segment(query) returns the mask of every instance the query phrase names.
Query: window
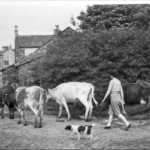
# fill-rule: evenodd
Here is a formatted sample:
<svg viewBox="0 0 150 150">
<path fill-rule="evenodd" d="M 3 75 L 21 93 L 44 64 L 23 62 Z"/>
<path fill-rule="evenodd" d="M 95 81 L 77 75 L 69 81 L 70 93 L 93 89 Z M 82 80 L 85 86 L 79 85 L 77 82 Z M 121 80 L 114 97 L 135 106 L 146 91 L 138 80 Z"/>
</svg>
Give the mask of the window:
<svg viewBox="0 0 150 150">
<path fill-rule="evenodd" d="M 20 56 L 25 56 L 25 50 L 20 50 Z"/>
<path fill-rule="evenodd" d="M 5 60 L 4 63 L 4 65 L 9 65 L 9 61 L 7 60 Z"/>
</svg>

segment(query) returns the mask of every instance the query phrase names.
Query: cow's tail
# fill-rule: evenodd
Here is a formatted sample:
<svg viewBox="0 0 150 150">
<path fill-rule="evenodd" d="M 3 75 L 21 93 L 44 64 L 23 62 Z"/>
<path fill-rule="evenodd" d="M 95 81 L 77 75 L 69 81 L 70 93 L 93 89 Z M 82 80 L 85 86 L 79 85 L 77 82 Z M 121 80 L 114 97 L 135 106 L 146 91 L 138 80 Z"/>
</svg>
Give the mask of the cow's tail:
<svg viewBox="0 0 150 150">
<path fill-rule="evenodd" d="M 92 91 L 91 92 L 93 101 L 98 108 L 98 103 L 95 98 L 94 95 L 94 86 L 92 85 L 91 87 Z"/>
</svg>

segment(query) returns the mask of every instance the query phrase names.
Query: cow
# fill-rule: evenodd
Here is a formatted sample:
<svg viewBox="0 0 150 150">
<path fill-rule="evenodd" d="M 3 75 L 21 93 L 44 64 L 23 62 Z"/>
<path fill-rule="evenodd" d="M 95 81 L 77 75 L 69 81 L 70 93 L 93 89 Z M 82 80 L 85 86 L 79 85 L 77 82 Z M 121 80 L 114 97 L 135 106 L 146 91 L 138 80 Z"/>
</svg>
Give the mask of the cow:
<svg viewBox="0 0 150 150">
<path fill-rule="evenodd" d="M 70 113 L 68 108 L 67 103 L 77 103 L 75 102 L 79 101 L 84 105 L 86 109 L 85 114 L 85 120 L 87 121 L 91 119 L 92 117 L 91 118 L 93 108 L 92 99 L 97 107 L 98 106 L 98 102 L 95 100 L 94 95 L 94 86 L 92 84 L 84 82 L 67 82 L 59 85 L 53 89 L 48 89 L 46 93 L 46 102 L 48 102 L 48 100 L 52 98 L 52 99 L 56 100 L 56 102 L 60 105 L 59 108 L 58 118 L 62 117 L 61 116 L 63 107 L 65 107 L 68 117 L 68 121 L 72 119 L 71 118 Z"/>
<path fill-rule="evenodd" d="M 16 89 L 16 100 L 18 105 L 17 109 L 19 113 L 19 119 L 18 124 L 22 123 L 21 122 L 21 117 L 23 118 L 24 122 L 24 126 L 27 126 L 27 122 L 25 118 L 25 111 L 24 111 L 27 106 L 32 110 L 35 115 L 34 127 L 37 128 L 35 127 L 41 128 L 42 126 L 42 118 L 43 112 L 44 96 L 43 98 L 44 94 L 44 90 L 41 87 L 37 86 L 32 86 L 28 87 L 20 87 Z M 39 117 L 39 124 L 37 123 L 38 119 Z"/>
<path fill-rule="evenodd" d="M 150 97 L 150 82 L 138 80 L 136 83 L 130 83 L 124 84 L 122 85 L 123 89 L 124 97 L 125 105 L 129 105 L 140 104 L 144 105 L 149 103 Z M 102 110 L 106 110 L 110 104 L 110 98 L 109 98 L 107 99 L 106 100 L 106 101 L 102 103 L 102 101 L 99 105 L 99 106 Z"/>
<path fill-rule="evenodd" d="M 146 104 L 146 103 L 148 104 L 149 103 L 150 91 L 150 83 L 141 81 L 140 82 L 132 83 L 130 83 L 123 85 L 123 89 L 124 95 L 125 104 L 133 105 L 134 104 Z"/>
<path fill-rule="evenodd" d="M 17 109 L 14 109 L 18 106 L 17 105 L 15 98 L 15 90 L 13 86 L 9 85 L 5 85 L 1 87 L 0 90 L 0 100 L 1 114 L 1 118 L 4 118 L 4 112 L 3 112 L 5 104 L 8 108 L 9 112 L 9 117 L 10 119 L 14 119 L 14 111 Z"/>
</svg>

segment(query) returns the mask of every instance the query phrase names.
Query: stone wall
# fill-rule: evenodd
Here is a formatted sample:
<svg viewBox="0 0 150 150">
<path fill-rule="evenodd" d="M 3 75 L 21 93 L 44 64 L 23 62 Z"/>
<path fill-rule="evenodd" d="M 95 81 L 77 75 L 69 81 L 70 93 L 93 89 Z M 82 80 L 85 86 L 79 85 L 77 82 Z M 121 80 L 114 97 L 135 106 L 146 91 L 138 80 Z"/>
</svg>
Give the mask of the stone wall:
<svg viewBox="0 0 150 150">
<path fill-rule="evenodd" d="M 3 77 L 3 83 L 7 82 L 5 81 L 10 81 L 10 83 L 16 82 L 21 86 L 28 86 L 33 85 L 37 84 L 35 85 L 40 85 L 41 83 L 40 84 L 40 79 L 36 78 L 34 78 L 33 74 L 32 67 L 39 64 L 41 59 L 40 57 L 39 59 L 37 59 L 33 61 L 17 66 L 13 65 L 3 70 L 2 69 Z"/>
</svg>

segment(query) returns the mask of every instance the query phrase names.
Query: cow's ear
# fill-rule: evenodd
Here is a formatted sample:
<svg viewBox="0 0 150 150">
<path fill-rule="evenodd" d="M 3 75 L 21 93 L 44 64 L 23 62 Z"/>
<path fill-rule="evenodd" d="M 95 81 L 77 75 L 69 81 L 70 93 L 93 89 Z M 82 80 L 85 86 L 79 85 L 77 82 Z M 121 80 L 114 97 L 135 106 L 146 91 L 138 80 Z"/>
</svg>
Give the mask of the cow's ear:
<svg viewBox="0 0 150 150">
<path fill-rule="evenodd" d="M 46 93 L 49 93 L 49 89 L 46 89 Z"/>
<path fill-rule="evenodd" d="M 47 90 L 43 90 L 43 93 L 47 93 Z"/>
<path fill-rule="evenodd" d="M 16 83 L 12 83 L 11 85 L 14 89 L 15 90 L 20 86 Z"/>
</svg>

